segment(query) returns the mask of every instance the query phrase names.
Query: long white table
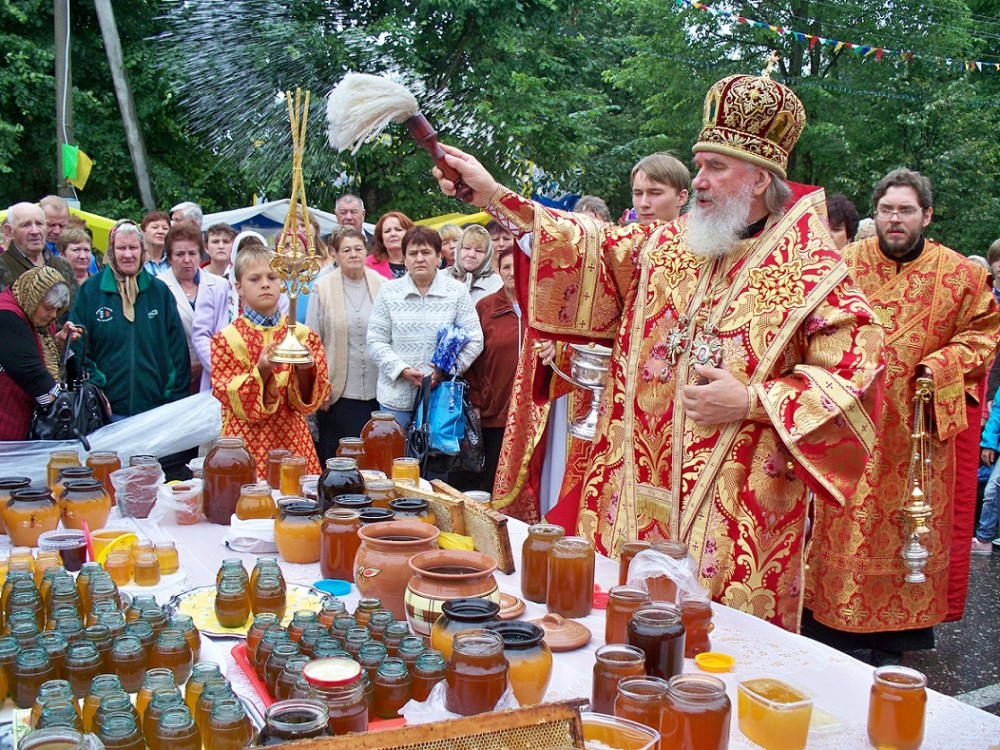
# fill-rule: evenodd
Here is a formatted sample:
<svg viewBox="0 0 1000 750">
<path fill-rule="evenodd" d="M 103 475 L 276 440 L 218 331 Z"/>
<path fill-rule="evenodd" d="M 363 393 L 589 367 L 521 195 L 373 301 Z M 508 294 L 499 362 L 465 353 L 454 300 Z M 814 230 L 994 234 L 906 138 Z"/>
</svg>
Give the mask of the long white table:
<svg viewBox="0 0 1000 750">
<path fill-rule="evenodd" d="M 765 673 L 781 676 L 812 691 L 817 706 L 837 716 L 842 724 L 841 728 L 823 733 L 810 733 L 809 750 L 861 750 L 869 747 L 866 731 L 868 697 L 872 679 L 872 667 L 804 637 L 789 633 L 758 619 L 720 605 L 713 605 L 714 630 L 711 634 L 713 649 L 733 655 L 737 660 L 732 672 L 721 675 L 733 704 L 731 748 L 759 748 L 737 730 L 736 685 L 741 678 Z M 145 521 L 112 518 L 108 525 L 116 528 L 134 525 L 139 532 L 154 539 L 167 538 L 177 542 L 186 579 L 177 585 L 178 589 L 213 583 L 222 559 L 239 556 L 250 569 L 257 556 L 232 552 L 222 544 L 225 529 L 205 522 L 191 526 L 158 526 Z M 1000 718 L 934 691 L 929 691 L 924 750 L 996 750 L 1000 743 Z M 590 698 L 594 651 L 604 643 L 604 611 L 596 610 L 582 621 L 594 634 L 589 644 L 575 651 L 555 654 L 553 676 L 545 699 Z M 321 578 L 318 564 L 298 565 L 281 562 L 287 582 L 310 585 Z M 618 563 L 598 556 L 596 571 L 596 582 L 606 590 L 617 583 Z M 211 649 L 216 653 L 225 652 L 229 661 L 227 672 L 237 691 L 255 700 L 253 690 L 225 649 Z M 511 518 L 508 524 L 516 561 L 527 531 L 526 525 Z M 519 575 L 496 575 L 500 590 L 521 597 Z M 545 606 L 529 602 L 521 619 L 535 619 L 546 614 Z M 352 588 L 352 593 L 343 598 L 350 609 L 358 600 L 357 590 Z M 685 672 L 700 671 L 691 659 L 685 663 Z"/>
</svg>

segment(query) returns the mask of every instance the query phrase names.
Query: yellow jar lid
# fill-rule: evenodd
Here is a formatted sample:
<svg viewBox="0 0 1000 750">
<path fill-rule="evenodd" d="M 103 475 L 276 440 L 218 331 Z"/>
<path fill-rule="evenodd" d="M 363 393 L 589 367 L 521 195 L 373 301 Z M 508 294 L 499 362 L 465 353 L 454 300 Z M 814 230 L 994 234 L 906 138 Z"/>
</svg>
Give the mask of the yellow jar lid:
<svg viewBox="0 0 1000 750">
<path fill-rule="evenodd" d="M 735 657 L 721 652 L 704 652 L 695 656 L 695 662 L 703 671 L 719 673 L 730 671 L 736 662 Z"/>
</svg>

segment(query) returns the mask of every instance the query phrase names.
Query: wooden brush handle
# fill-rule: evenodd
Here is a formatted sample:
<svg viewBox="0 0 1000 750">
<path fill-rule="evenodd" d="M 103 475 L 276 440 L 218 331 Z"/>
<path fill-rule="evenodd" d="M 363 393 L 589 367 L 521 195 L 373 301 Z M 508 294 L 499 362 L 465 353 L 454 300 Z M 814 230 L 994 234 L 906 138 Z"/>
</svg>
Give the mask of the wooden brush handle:
<svg viewBox="0 0 1000 750">
<path fill-rule="evenodd" d="M 454 183 L 456 188 L 456 197 L 468 203 L 472 198 L 472 191 L 462 180 L 460 174 L 445 161 L 445 154 L 437 138 L 437 133 L 423 114 L 419 113 L 407 119 L 405 123 L 416 143 L 430 154 L 435 164 L 441 171 L 446 178 Z"/>
</svg>

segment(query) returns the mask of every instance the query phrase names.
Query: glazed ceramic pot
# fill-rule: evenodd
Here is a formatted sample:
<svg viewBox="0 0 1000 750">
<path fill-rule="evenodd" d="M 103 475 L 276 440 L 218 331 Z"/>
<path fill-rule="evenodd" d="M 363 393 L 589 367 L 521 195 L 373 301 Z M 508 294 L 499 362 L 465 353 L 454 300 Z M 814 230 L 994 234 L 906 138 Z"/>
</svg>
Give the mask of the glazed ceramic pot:
<svg viewBox="0 0 1000 750">
<path fill-rule="evenodd" d="M 430 643 L 431 648 L 441 652 L 447 661 L 451 657 L 455 635 L 462 632 L 482 629 L 486 624 L 497 621 L 500 605 L 485 599 L 471 598 L 469 599 L 453 599 L 442 603 L 442 613 L 431 628 Z"/>
<path fill-rule="evenodd" d="M 405 619 L 404 595 L 412 572 L 408 562 L 415 554 L 435 549 L 440 532 L 436 527 L 418 522 L 391 521 L 366 525 L 357 532 L 362 541 L 355 559 L 355 582 L 362 597 L 373 597 L 381 600 L 383 608 L 391 610 L 397 620 Z"/>
<path fill-rule="evenodd" d="M 448 549 L 436 549 L 415 555 L 409 561 L 409 566 L 413 573 L 406 588 L 405 599 L 406 618 L 415 633 L 426 637 L 430 636 L 432 627 L 442 612 L 442 605 L 449 600 L 474 598 L 483 599 L 499 604 L 501 595 L 493 574 L 498 567 L 495 559 L 480 552 Z"/>
<path fill-rule="evenodd" d="M 509 664 L 509 680 L 515 696 L 521 706 L 533 705 L 541 702 L 545 694 L 551 677 L 553 660 L 551 651 L 543 639 L 545 633 L 542 628 L 529 622 L 507 621 L 487 623 L 483 628 L 499 634 L 504 643 L 504 654 Z"/>
</svg>

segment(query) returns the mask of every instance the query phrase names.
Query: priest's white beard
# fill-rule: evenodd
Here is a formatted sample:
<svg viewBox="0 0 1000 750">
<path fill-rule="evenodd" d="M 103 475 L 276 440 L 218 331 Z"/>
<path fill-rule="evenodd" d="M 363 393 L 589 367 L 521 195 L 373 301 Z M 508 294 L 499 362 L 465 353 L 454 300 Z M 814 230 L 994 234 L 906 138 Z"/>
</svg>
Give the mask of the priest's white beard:
<svg viewBox="0 0 1000 750">
<path fill-rule="evenodd" d="M 698 204 L 699 191 L 693 191 L 689 206 L 687 229 L 687 245 L 691 252 L 699 256 L 711 259 L 725 256 L 734 249 L 749 221 L 753 185 L 748 181 L 735 194 L 713 199 L 714 206 L 708 212 Z"/>
</svg>

